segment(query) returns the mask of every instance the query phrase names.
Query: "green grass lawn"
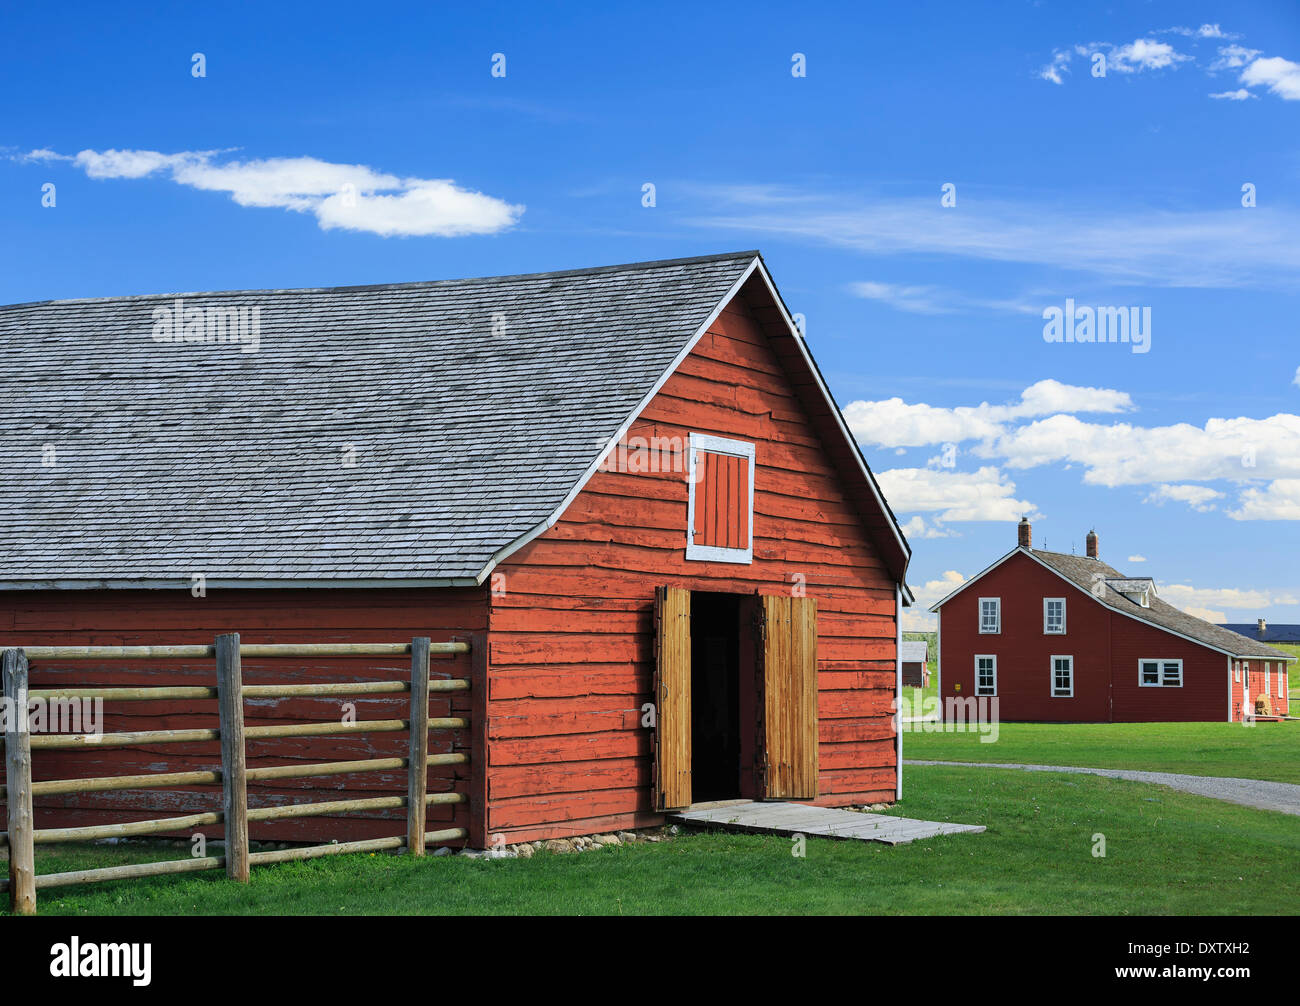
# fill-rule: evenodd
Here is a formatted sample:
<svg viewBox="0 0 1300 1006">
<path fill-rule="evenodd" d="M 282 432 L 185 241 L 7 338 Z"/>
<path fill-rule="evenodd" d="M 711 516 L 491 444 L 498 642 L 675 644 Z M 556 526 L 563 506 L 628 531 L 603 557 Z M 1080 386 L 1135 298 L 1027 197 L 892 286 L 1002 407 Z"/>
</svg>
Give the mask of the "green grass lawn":
<svg viewBox="0 0 1300 1006">
<path fill-rule="evenodd" d="M 1248 726 L 1238 723 L 1043 724 L 1039 723 L 1002 723 L 995 743 L 981 743 L 977 733 L 906 733 L 903 739 L 904 759 L 995 762 L 1134 769 L 1300 783 L 1300 723 L 1263 723 Z"/>
<path fill-rule="evenodd" d="M 40 892 L 39 911 L 46 915 L 111 914 L 666 914 L 803 913 L 1032 914 L 1292 914 L 1300 891 L 1293 865 L 1300 857 L 1300 829 L 1293 818 L 1143 785 L 1092 777 L 1021 773 L 1009 770 L 920 767 L 908 770 L 905 800 L 894 813 L 921 818 L 986 824 L 985 834 L 949 836 L 892 848 L 871 843 L 808 839 L 804 859 L 791 856 L 791 840 L 773 836 L 684 833 L 672 841 L 566 855 L 539 854 L 530 860 L 495 861 L 355 855 L 254 869 L 249 886 L 232 884 L 215 872 Z M 47 847 L 38 853 L 38 873 L 179 856 L 174 847 L 143 856 L 140 846 Z M 1092 856 L 1096 833 L 1105 834 L 1106 857 Z"/>
</svg>

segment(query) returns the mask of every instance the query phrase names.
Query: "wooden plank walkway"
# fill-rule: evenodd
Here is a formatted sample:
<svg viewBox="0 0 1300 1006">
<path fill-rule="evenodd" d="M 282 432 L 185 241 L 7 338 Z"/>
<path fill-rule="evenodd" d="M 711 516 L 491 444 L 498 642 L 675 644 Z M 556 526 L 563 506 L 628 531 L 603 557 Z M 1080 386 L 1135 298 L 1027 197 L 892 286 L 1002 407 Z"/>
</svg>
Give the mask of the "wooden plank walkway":
<svg viewBox="0 0 1300 1006">
<path fill-rule="evenodd" d="M 760 802 L 737 800 L 697 805 L 668 815 L 668 820 L 696 827 L 707 827 L 748 832 L 787 835 L 801 834 L 832 838 L 879 842 L 894 845 L 946 834 L 984 832 L 985 826 L 926 821 L 784 802 Z"/>
</svg>

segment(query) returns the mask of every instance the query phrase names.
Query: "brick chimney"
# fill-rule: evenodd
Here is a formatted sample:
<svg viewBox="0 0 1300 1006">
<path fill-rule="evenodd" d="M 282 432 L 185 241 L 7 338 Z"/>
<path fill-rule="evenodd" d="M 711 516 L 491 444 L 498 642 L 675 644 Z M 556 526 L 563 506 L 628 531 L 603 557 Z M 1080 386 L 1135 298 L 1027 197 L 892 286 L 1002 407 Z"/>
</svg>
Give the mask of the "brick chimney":
<svg viewBox="0 0 1300 1006">
<path fill-rule="evenodd" d="M 1267 627 L 1266 620 L 1263 618 L 1257 618 L 1257 628 L 1258 634 L 1261 638 L 1266 635 Z"/>
<path fill-rule="evenodd" d="M 1028 549 L 1032 548 L 1032 544 L 1031 525 L 1027 518 L 1022 516 L 1018 526 L 1018 547 Z"/>
<path fill-rule="evenodd" d="M 1098 537 L 1095 530 L 1090 530 L 1086 537 L 1086 553 L 1087 557 L 1095 560 L 1099 558 L 1098 551 Z"/>
</svg>

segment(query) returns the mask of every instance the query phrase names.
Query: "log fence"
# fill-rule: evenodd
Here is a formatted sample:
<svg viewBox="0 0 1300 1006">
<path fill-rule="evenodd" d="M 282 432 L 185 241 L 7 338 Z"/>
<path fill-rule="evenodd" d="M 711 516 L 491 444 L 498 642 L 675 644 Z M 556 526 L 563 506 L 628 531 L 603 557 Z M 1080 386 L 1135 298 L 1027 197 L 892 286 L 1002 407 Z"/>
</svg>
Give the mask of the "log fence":
<svg viewBox="0 0 1300 1006">
<path fill-rule="evenodd" d="M 217 637 L 213 645 L 125 646 L 36 646 L 4 650 L 0 665 L 5 703 L 5 784 L 0 791 L 7 808 L 7 832 L 0 832 L 0 847 L 8 847 L 8 878 L 0 880 L 14 914 L 35 914 L 37 890 L 224 868 L 229 879 L 247 883 L 251 867 L 353 852 L 400 851 L 422 857 L 427 846 L 459 840 L 483 844 L 485 784 L 479 710 L 485 706 L 486 643 L 482 634 L 442 643 L 418 636 L 409 643 L 245 644 L 232 632 Z M 217 701 L 219 728 L 32 735 L 26 722 L 30 702 L 97 699 L 106 702 Z M 141 821 L 62 828 L 35 828 L 33 797 L 208 784 L 221 786 L 221 809 Z M 45 874 L 35 873 L 34 846 L 175 832 L 213 825 L 224 826 L 224 855 Z M 82 749 L 220 741 L 220 769 L 32 781 L 32 752 L 51 749 Z M 217 686 L 178 686 L 29 688 L 29 661 L 169 659 L 215 659 Z M 406 833 L 382 838 L 253 852 L 249 842 L 249 822 L 406 808 Z M 409 731 L 409 754 L 405 757 L 373 758 L 249 768 L 246 764 L 246 743 L 255 739 L 322 736 Z M 398 657 L 411 657 L 411 680 L 243 685 L 242 658 Z M 251 726 L 244 724 L 244 702 L 249 699 L 308 698 L 402 694 L 410 693 L 409 718 Z M 248 807 L 248 782 L 398 771 L 407 770 L 407 795 L 301 802 L 265 807 Z M 469 764 L 469 793 L 427 791 L 429 767 Z M 469 827 L 427 830 L 427 807 L 448 804 L 469 804 Z M 472 716 L 430 717 L 431 694 L 471 691 Z M 431 655 L 452 656 L 469 653 L 473 669 L 470 678 L 431 678 Z M 429 731 L 470 730 L 469 751 L 429 754 Z"/>
</svg>

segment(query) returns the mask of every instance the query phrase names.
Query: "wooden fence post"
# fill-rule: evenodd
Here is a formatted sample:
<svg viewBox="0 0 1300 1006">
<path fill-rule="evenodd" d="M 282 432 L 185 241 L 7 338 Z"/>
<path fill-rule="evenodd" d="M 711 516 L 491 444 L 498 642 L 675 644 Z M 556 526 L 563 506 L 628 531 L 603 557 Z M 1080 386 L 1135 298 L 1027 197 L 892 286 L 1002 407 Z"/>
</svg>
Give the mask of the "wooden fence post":
<svg viewBox="0 0 1300 1006">
<path fill-rule="evenodd" d="M 468 847 L 484 850 L 488 845 L 488 731 L 489 665 L 488 636 L 487 632 L 473 632 L 470 638 L 471 651 L 470 656 L 471 668 L 470 681 L 471 717 L 469 725 L 470 741 L 470 777 Z"/>
<path fill-rule="evenodd" d="M 430 639 L 426 637 L 415 637 L 411 643 L 410 734 L 408 777 L 408 819 L 407 852 L 415 856 L 423 856 L 425 852 L 427 775 L 428 771 L 429 725 Z"/>
<path fill-rule="evenodd" d="M 36 901 L 30 739 L 28 728 L 28 660 L 22 649 L 6 649 L 3 653 L 2 668 L 6 721 L 4 737 L 6 753 L 5 764 L 9 868 L 10 909 L 14 914 L 33 915 L 36 911 Z"/>
<path fill-rule="evenodd" d="M 240 636 L 237 632 L 216 637 L 217 680 L 222 762 L 223 806 L 225 829 L 225 861 L 228 878 L 245 883 L 250 879 L 247 784 L 245 754 Z"/>
</svg>

